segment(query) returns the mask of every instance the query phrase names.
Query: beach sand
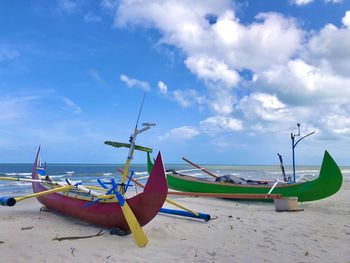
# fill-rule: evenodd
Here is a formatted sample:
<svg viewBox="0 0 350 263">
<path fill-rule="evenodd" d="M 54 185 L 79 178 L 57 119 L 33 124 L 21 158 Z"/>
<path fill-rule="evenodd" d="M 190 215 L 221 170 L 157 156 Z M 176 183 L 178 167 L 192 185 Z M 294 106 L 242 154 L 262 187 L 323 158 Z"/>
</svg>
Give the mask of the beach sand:
<svg viewBox="0 0 350 263">
<path fill-rule="evenodd" d="M 101 236 L 84 239 L 58 241 L 53 239 L 58 237 L 94 235 L 99 232 L 100 228 L 51 212 L 39 211 L 42 206 L 35 198 L 19 202 L 15 207 L 0 207 L 0 262 L 133 262 L 251 262 L 336 262 L 343 263 L 350 262 L 350 181 L 345 181 L 340 191 L 336 194 L 324 200 L 301 204 L 302 212 L 275 212 L 274 203 L 254 202 L 240 202 L 209 198 L 171 197 L 179 203 L 202 213 L 209 213 L 213 219 L 207 222 L 199 220 L 160 214 L 143 228 L 150 241 L 145 248 L 137 248 L 131 235 L 123 236 L 110 235 L 108 230 L 104 229 Z"/>
</svg>

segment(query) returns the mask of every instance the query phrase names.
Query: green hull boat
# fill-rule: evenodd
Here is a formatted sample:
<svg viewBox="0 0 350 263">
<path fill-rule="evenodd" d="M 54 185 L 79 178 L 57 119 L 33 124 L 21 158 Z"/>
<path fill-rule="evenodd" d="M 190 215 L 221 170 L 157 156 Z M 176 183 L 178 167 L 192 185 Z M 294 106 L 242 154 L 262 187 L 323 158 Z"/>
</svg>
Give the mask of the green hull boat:
<svg viewBox="0 0 350 263">
<path fill-rule="evenodd" d="M 319 177 L 311 181 L 296 183 L 278 183 L 273 189 L 272 194 L 280 194 L 285 197 L 297 197 L 299 202 L 314 201 L 329 197 L 337 192 L 341 187 L 343 178 L 340 169 L 329 153 L 325 151 Z M 169 188 L 180 191 L 203 193 L 215 193 L 238 194 L 259 194 L 266 195 L 272 189 L 274 182 L 258 185 L 254 185 L 246 183 L 241 184 L 231 183 L 223 183 L 200 179 L 192 176 L 183 175 L 175 172 L 167 173 L 168 184 Z"/>
</svg>

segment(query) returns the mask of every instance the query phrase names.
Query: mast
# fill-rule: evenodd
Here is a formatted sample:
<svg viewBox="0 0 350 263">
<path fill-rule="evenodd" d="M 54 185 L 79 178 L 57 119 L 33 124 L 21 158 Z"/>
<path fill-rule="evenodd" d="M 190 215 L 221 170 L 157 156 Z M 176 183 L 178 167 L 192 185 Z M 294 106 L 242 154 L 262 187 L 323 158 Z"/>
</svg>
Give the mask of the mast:
<svg viewBox="0 0 350 263">
<path fill-rule="evenodd" d="M 295 164 L 295 148 L 300 141 L 305 138 L 315 133 L 315 131 L 312 132 L 302 137 L 298 140 L 295 143 L 295 137 L 300 136 L 300 123 L 297 123 L 298 130 L 298 134 L 295 134 L 291 133 L 292 146 L 292 150 L 293 168 L 293 183 L 297 182 L 296 181 Z"/>
<path fill-rule="evenodd" d="M 145 98 L 146 93 L 144 93 L 144 94 L 139 112 L 134 131 L 130 138 L 129 143 L 130 141 L 130 147 L 125 166 L 119 191 L 124 195 L 125 193 L 124 186 L 129 170 L 130 163 L 133 158 L 134 151 L 136 146 L 136 139 L 137 135 L 151 128 L 151 127 L 157 125 L 153 123 L 142 123 L 143 128 L 142 129 L 138 129 L 138 124 L 142 110 Z"/>
</svg>

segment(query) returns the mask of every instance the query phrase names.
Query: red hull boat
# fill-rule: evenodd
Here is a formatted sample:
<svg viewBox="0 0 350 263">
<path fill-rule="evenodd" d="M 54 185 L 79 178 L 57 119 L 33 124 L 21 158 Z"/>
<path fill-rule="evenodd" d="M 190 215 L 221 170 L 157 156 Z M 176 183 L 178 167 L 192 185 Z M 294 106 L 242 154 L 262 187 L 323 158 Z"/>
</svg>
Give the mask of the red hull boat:
<svg viewBox="0 0 350 263">
<path fill-rule="evenodd" d="M 108 228 L 119 228 L 125 231 L 130 231 L 129 227 L 122 210 L 116 198 L 110 199 L 102 199 L 98 200 L 98 197 L 92 196 L 74 189 L 64 192 L 59 192 L 43 195 L 37 198 L 39 202 L 49 208 L 58 212 L 78 219 L 92 224 Z M 144 191 L 130 198 L 125 199 L 141 226 L 145 225 L 153 219 L 157 214 L 165 201 L 168 191 L 166 177 L 161 154 L 159 153 L 157 157 L 152 171 L 145 187 Z M 49 182 L 32 182 L 33 193 L 36 193 L 53 189 L 58 186 Z M 37 174 L 39 150 L 38 152 L 32 174 L 32 179 L 38 179 L 38 172 Z"/>
</svg>

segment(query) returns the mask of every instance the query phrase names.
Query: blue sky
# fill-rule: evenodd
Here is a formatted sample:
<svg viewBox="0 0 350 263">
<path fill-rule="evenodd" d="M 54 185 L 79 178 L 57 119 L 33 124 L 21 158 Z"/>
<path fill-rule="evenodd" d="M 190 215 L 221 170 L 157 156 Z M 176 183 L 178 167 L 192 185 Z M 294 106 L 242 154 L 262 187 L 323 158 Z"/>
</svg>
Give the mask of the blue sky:
<svg viewBox="0 0 350 263">
<path fill-rule="evenodd" d="M 142 97 L 146 91 L 146 98 L 140 122 L 156 122 L 157 126 L 138 137 L 138 143 L 162 151 L 166 163 L 182 163 L 181 157 L 185 156 L 198 163 L 223 164 L 278 164 L 277 152 L 282 153 L 286 164 L 291 163 L 291 132 L 297 133 L 296 123 L 300 122 L 302 135 L 316 130 L 314 135 L 301 142 L 296 149 L 297 164 L 320 164 L 326 148 L 340 164 L 350 165 L 350 0 L 297 0 L 235 1 L 221 0 L 195 1 L 173 0 L 123 1 L 106 0 L 96 1 L 78 0 L 32 1 L 25 5 L 20 1 L 0 1 L 0 162 L 31 162 L 39 144 L 43 144 L 43 158 L 49 162 L 98 163 L 123 163 L 128 150 L 116 150 L 102 143 L 106 140 L 126 141 L 134 127 Z M 134 162 L 144 163 L 144 156 L 138 152 Z"/>
</svg>

